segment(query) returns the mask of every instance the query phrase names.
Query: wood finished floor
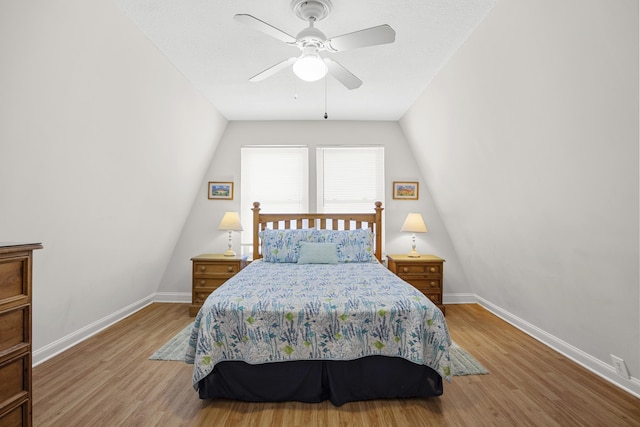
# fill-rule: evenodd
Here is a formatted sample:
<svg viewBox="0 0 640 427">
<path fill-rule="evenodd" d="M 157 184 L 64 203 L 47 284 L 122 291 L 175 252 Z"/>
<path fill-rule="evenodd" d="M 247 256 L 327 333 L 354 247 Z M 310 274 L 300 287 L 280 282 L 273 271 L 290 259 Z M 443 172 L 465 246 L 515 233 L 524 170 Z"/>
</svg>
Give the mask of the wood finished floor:
<svg viewBox="0 0 640 427">
<path fill-rule="evenodd" d="M 447 305 L 447 322 L 453 339 L 473 355 L 490 371 L 489 375 L 455 377 L 452 384 L 446 384 L 443 396 L 425 399 L 382 400 L 350 403 L 337 408 L 328 402 L 317 404 L 291 403 L 248 403 L 223 400 L 201 402 L 191 385 L 191 366 L 180 362 L 147 360 L 152 353 L 194 319 L 188 316 L 188 305 L 155 303 L 93 337 L 33 369 L 33 406 L 34 426 L 282 426 L 290 427 L 305 426 L 634 426 L 640 426 L 640 400 L 614 386 L 521 332 L 477 305 Z"/>
</svg>

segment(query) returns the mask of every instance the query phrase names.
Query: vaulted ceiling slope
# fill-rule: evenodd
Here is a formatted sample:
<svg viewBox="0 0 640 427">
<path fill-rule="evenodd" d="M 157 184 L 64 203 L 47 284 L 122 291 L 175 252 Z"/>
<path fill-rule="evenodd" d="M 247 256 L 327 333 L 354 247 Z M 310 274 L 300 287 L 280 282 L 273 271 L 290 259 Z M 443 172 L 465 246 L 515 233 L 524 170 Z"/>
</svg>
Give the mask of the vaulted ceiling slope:
<svg viewBox="0 0 640 427">
<path fill-rule="evenodd" d="M 249 14 L 295 37 L 307 24 L 293 13 L 291 0 L 194 1 L 182 2 L 167 0 L 115 0 L 118 6 L 210 101 L 227 120 L 322 120 L 326 111 L 332 120 L 399 120 L 438 72 L 495 5 L 495 0 L 333 0 L 330 14 L 315 25 L 329 38 L 388 23 L 395 30 L 396 37 L 393 43 L 333 53 L 322 52 L 323 56 L 333 58 L 364 82 L 358 89 L 348 90 L 332 77 L 313 82 L 304 82 L 295 76 L 290 67 L 260 82 L 249 82 L 249 78 L 285 59 L 299 55 L 299 49 L 233 20 L 234 14 Z"/>
</svg>

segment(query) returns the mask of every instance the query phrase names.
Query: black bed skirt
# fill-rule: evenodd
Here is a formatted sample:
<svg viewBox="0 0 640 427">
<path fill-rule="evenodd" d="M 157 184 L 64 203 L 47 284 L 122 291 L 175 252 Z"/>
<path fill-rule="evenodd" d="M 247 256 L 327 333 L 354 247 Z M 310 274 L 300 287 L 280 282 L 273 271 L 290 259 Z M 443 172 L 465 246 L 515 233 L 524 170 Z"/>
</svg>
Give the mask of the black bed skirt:
<svg viewBox="0 0 640 427">
<path fill-rule="evenodd" d="M 428 397 L 441 395 L 443 391 L 441 376 L 430 367 L 415 364 L 404 359 L 381 356 L 370 356 L 352 361 L 301 361 L 281 362 L 257 365 L 251 365 L 241 361 L 225 361 L 216 365 L 213 372 L 199 382 L 199 395 L 201 399 L 225 398 L 244 401 L 267 402 L 297 401 L 311 403 L 319 402 L 329 399 L 336 407 L 348 402 L 376 399 L 412 397 Z"/>
</svg>

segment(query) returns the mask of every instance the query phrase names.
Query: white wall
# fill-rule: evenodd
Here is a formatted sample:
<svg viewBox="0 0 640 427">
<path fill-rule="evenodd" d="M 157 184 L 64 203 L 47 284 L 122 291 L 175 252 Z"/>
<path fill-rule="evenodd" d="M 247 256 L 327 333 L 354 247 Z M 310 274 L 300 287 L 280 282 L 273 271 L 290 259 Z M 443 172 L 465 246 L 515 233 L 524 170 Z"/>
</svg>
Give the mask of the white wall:
<svg viewBox="0 0 640 427">
<path fill-rule="evenodd" d="M 201 253 L 220 253 L 227 249 L 227 233 L 216 229 L 224 213 L 229 210 L 240 211 L 240 197 L 232 201 L 207 200 L 207 181 L 234 181 L 236 194 L 241 191 L 240 172 L 240 148 L 244 145 L 263 145 L 306 144 L 309 148 L 311 174 L 315 173 L 315 148 L 319 145 L 345 145 L 368 144 L 385 146 L 385 162 L 386 202 L 384 206 L 383 219 L 386 224 L 386 253 L 408 253 L 411 247 L 411 237 L 406 233 L 398 232 L 408 212 L 421 212 L 430 232 L 417 235 L 417 250 L 422 253 L 433 253 L 445 258 L 445 302 L 470 292 L 456 255 L 444 226 L 401 130 L 397 122 L 367 122 L 331 121 L 320 121 L 230 122 L 214 156 L 208 171 L 200 184 L 198 193 L 173 257 L 160 286 L 159 292 L 181 292 L 190 298 L 191 280 L 191 265 L 190 258 Z M 392 181 L 418 181 L 420 185 L 419 201 L 392 200 Z M 238 251 L 240 241 L 237 232 L 234 238 L 234 248 Z M 251 211 L 245 213 L 244 223 L 251 221 Z M 309 197 L 315 202 L 315 192 L 311 192 Z"/>
<path fill-rule="evenodd" d="M 638 2 L 633 0 L 500 0 L 495 8 L 400 121 L 453 242 L 472 290 L 482 298 L 485 305 L 591 368 L 640 394 L 640 345 L 638 131 Z M 610 354 L 624 358 L 635 381 L 624 381 L 612 372 Z"/>
<path fill-rule="evenodd" d="M 0 2 L 0 50 L 2 57 L 0 76 L 0 241 L 42 242 L 45 249 L 35 252 L 34 275 L 34 360 L 45 358 L 85 335 L 152 300 L 218 140 L 226 125 L 225 120 L 109 1 L 59 0 L 12 0 Z"/>
</svg>

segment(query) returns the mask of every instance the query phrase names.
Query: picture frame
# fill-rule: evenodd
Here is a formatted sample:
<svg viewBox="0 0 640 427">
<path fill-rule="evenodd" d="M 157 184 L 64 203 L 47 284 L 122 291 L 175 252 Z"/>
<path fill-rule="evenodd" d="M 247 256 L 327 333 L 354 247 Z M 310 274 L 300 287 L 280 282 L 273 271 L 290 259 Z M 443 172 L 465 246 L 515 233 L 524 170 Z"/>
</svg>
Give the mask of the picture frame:
<svg viewBox="0 0 640 427">
<path fill-rule="evenodd" d="M 234 196 L 234 186 L 233 182 L 219 182 L 208 182 L 208 199 L 215 200 L 233 200 Z"/>
<path fill-rule="evenodd" d="M 395 181 L 393 183 L 393 199 L 400 200 L 419 200 L 419 182 Z"/>
</svg>

